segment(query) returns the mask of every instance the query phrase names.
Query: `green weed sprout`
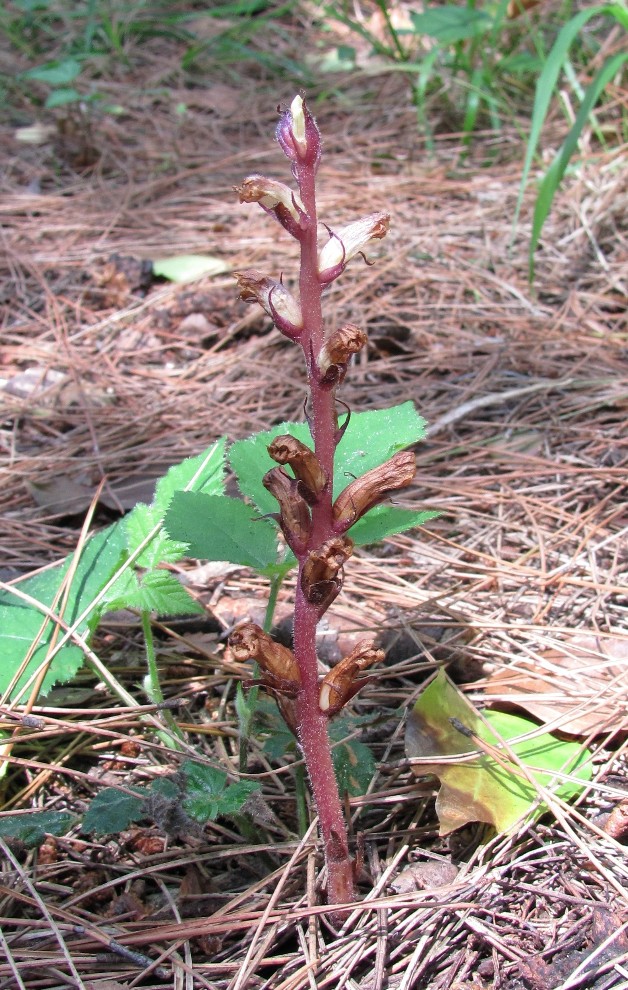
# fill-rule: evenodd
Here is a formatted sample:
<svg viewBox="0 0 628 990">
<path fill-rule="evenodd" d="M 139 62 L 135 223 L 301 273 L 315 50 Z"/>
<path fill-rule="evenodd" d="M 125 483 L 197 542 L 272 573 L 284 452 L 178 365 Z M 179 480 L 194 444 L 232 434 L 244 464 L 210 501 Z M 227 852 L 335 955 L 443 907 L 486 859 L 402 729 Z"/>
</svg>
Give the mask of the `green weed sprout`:
<svg viewBox="0 0 628 990">
<path fill-rule="evenodd" d="M 352 324 L 329 332 L 322 315 L 323 290 L 342 274 L 350 260 L 388 232 L 389 215 L 374 213 L 336 231 L 324 224 L 328 237 L 320 249 L 316 196 L 316 177 L 321 155 L 321 137 L 314 119 L 300 95 L 280 117 L 276 137 L 290 163 L 297 189 L 261 175 L 250 175 L 237 189 L 241 202 L 256 202 L 298 242 L 300 249 L 299 293 L 293 295 L 284 284 L 257 270 L 236 273 L 242 299 L 259 302 L 280 332 L 303 348 L 309 391 L 308 418 L 314 449 L 290 434 L 275 436 L 267 451 L 276 465 L 264 475 L 263 484 L 278 503 L 278 525 L 298 564 L 292 650 L 277 643 L 257 625 L 248 623 L 235 630 L 230 639 L 232 654 L 239 661 L 253 660 L 259 665 L 262 682 L 275 697 L 285 719 L 297 737 L 303 753 L 318 814 L 327 868 L 327 900 L 334 907 L 354 900 L 354 878 L 340 796 L 333 769 L 328 722 L 366 682 L 364 671 L 385 655 L 366 639 L 320 680 L 316 643 L 316 626 L 343 587 L 343 567 L 354 550 L 354 541 L 347 533 L 357 521 L 392 492 L 410 485 L 416 472 L 415 455 L 409 451 L 398 451 L 390 459 L 353 480 L 334 498 L 334 456 L 349 422 L 349 411 L 339 423 L 336 389 L 344 380 L 351 357 L 367 345 L 366 333 Z"/>
</svg>

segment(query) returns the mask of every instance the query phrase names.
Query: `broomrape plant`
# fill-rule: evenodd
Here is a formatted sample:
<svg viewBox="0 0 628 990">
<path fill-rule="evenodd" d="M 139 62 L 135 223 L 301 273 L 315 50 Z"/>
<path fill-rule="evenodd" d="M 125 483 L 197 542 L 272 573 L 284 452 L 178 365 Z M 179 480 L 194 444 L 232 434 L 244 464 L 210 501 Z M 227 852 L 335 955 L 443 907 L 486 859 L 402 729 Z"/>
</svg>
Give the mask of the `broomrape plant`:
<svg viewBox="0 0 628 990">
<path fill-rule="evenodd" d="M 351 357 L 367 345 L 366 333 L 351 324 L 329 331 L 325 326 L 321 306 L 324 288 L 341 276 L 350 260 L 388 232 L 389 215 L 375 212 L 337 231 L 323 223 L 328 239 L 319 247 L 320 222 L 317 215 L 316 178 L 321 156 L 321 137 L 315 121 L 301 96 L 296 96 L 278 123 L 276 137 L 291 166 L 297 189 L 261 175 L 251 175 L 237 189 L 241 202 L 255 202 L 276 219 L 300 245 L 299 293 L 294 296 L 283 283 L 255 270 L 236 273 L 242 299 L 259 302 L 279 331 L 302 347 L 307 373 L 309 403 L 307 416 L 314 449 L 289 434 L 274 438 L 267 451 L 277 465 L 266 473 L 262 482 L 278 503 L 277 522 L 298 563 L 292 650 L 273 641 L 261 628 L 249 622 L 233 632 L 230 642 L 234 659 L 257 661 L 263 685 L 273 694 L 286 721 L 298 739 L 305 760 L 319 820 L 327 867 L 327 899 L 332 906 L 354 899 L 354 877 L 341 801 L 333 769 L 328 722 L 367 681 L 363 673 L 385 655 L 366 639 L 320 680 L 316 643 L 316 626 L 342 589 L 344 565 L 353 552 L 354 542 L 347 531 L 391 492 L 411 485 L 416 469 L 414 454 L 404 450 L 352 481 L 334 498 L 334 456 L 349 422 L 349 410 L 339 422 L 336 391 L 345 378 Z"/>
</svg>

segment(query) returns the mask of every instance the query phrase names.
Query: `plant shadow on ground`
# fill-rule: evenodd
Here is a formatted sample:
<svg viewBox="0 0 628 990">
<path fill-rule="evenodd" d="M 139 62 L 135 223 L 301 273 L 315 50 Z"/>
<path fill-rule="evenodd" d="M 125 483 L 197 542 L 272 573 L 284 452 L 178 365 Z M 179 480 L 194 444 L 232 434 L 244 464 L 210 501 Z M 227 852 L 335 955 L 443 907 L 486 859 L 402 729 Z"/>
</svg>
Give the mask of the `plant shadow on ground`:
<svg viewBox="0 0 628 990">
<path fill-rule="evenodd" d="M 575 170 L 547 223 L 534 293 L 527 284 L 527 237 L 508 250 L 522 154 L 514 131 L 503 132 L 490 169 L 483 168 L 490 136 L 460 164 L 458 138 L 438 133 L 428 156 L 403 84 L 392 74 L 374 83 L 357 75 L 330 78 L 326 100 L 313 104 L 327 139 L 323 183 L 326 212 L 351 219 L 356 201 L 393 214 L 393 235 L 377 263 L 329 295 L 332 318 L 366 327 L 370 345 L 341 396 L 356 411 L 413 399 L 432 428 L 418 452 L 417 504 L 442 512 L 425 530 L 361 550 L 347 569 L 346 594 L 321 632 L 331 662 L 373 629 L 389 647 L 384 671 L 354 705 L 379 769 L 367 796 L 351 797 L 354 842 L 364 853 L 363 901 L 346 933 L 333 933 L 316 903 L 316 836 L 300 839 L 294 751 L 273 762 L 263 722 L 252 742 L 248 768 L 264 785 L 240 819 L 224 817 L 200 829 L 177 813 L 176 794 L 155 796 L 144 817 L 111 835 L 48 833 L 43 845 L 5 844 L 1 985 L 49 988 L 74 985 L 169 986 L 192 971 L 198 987 L 307 987 L 312 968 L 321 986 L 351 978 L 358 987 L 556 988 L 582 970 L 581 985 L 602 990 L 618 985 L 615 960 L 626 953 L 625 934 L 601 946 L 625 921 L 625 864 L 621 848 L 602 827 L 625 790 L 625 607 L 626 398 L 625 191 L 613 152 L 591 154 Z M 279 155 L 267 150 L 275 105 L 292 97 L 294 84 L 256 68 L 205 67 L 191 85 L 179 66 L 185 43 L 161 38 L 146 44 L 129 69 L 101 89 L 126 112 L 72 116 L 42 144 L 19 145 L 12 128 L 35 120 L 28 100 L 16 105 L 16 121 L 4 123 L 3 187 L 6 254 L 1 273 L 6 312 L 3 334 L 3 580 L 10 580 L 73 550 L 95 488 L 107 477 L 94 522 L 104 526 L 139 500 L 149 501 L 156 476 L 226 433 L 232 440 L 302 414 L 303 380 L 297 358 L 263 318 L 240 304 L 228 274 L 176 287 L 151 280 L 141 262 L 176 253 L 213 253 L 231 267 L 285 267 L 287 244 L 236 203 L 230 189 L 249 170 L 279 171 Z M 594 783 L 574 814 L 521 826 L 512 837 L 487 837 L 480 825 L 439 837 L 432 788 L 415 781 L 404 762 L 402 710 L 411 705 L 434 663 L 451 663 L 475 704 L 487 704 L 498 672 L 544 701 L 543 688 L 529 686 L 529 659 L 546 685 L 562 675 L 561 690 L 590 721 L 575 734 L 595 750 Z M 42 701 L 38 724 L 21 724 L 3 786 L 4 811 L 81 815 L 104 787 L 144 788 L 179 771 L 179 761 L 86 670 Z M 224 633 L 242 618 L 263 619 L 265 582 L 250 572 L 189 562 L 176 565 L 208 616 L 154 624 L 165 699 L 183 699 L 175 713 L 192 755 L 238 774 L 234 671 L 224 658 Z M 92 647 L 141 705 L 144 651 L 137 617 L 120 612 L 104 622 Z M 297 14 L 282 21 L 286 56 L 294 55 L 303 23 Z M 89 127 L 89 161 L 72 150 L 84 124 Z M 278 602 L 277 621 L 285 617 L 292 588 L 289 578 Z M 40 118 L 51 126 L 67 112 L 57 108 Z M 1 730 L 14 731 L 16 714 L 6 711 Z M 164 91 L 164 59 L 174 65 Z"/>
</svg>

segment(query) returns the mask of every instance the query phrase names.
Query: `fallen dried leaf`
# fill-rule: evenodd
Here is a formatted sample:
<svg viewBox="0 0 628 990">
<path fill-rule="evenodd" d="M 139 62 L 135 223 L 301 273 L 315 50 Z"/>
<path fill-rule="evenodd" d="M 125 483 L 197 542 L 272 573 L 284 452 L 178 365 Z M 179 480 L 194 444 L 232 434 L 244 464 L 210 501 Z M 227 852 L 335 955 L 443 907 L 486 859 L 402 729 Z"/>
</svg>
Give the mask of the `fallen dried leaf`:
<svg viewBox="0 0 628 990">
<path fill-rule="evenodd" d="M 451 884 L 457 877 L 459 870 L 453 863 L 445 860 L 430 860 L 413 864 L 399 873 L 390 883 L 391 888 L 398 893 L 406 893 L 411 891 L 435 888 Z"/>
<path fill-rule="evenodd" d="M 545 723 L 551 723 L 551 728 L 575 735 L 584 735 L 597 730 L 601 732 L 619 724 L 621 719 L 626 728 L 628 686 L 628 640 L 604 636 L 581 635 L 573 638 L 562 648 L 558 647 L 542 652 L 535 659 L 519 658 L 505 670 L 500 670 L 491 677 L 486 688 L 486 695 L 502 705 L 506 702 L 522 708 Z"/>
<path fill-rule="evenodd" d="M 617 841 L 624 844 L 628 844 L 628 798 L 619 802 L 611 812 L 604 826 L 604 831 Z"/>
</svg>

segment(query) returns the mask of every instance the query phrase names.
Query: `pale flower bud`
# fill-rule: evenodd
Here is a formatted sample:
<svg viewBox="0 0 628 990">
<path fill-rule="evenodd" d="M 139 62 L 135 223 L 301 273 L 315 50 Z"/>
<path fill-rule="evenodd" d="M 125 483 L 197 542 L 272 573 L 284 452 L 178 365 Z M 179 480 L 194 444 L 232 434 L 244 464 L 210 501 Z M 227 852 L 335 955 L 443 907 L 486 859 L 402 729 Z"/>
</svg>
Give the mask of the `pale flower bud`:
<svg viewBox="0 0 628 990">
<path fill-rule="evenodd" d="M 256 270 L 248 270 L 244 272 L 234 272 L 240 291 L 240 298 L 245 301 L 257 301 L 270 317 L 281 332 L 292 339 L 298 339 L 303 327 L 303 320 L 300 305 L 282 283 L 271 278 Z"/>
<path fill-rule="evenodd" d="M 301 96 L 297 95 L 293 100 L 289 109 L 282 114 L 278 123 L 276 131 L 276 137 L 282 149 L 294 166 L 300 164 L 317 166 L 321 151 L 320 133 L 314 119 Z"/>
<path fill-rule="evenodd" d="M 304 213 L 304 207 L 299 195 L 292 190 L 285 184 L 262 175 L 254 174 L 244 179 L 242 185 L 234 187 L 239 196 L 240 203 L 252 203 L 256 202 L 268 213 L 272 214 L 290 233 L 295 234 L 300 228 L 301 217 Z"/>
<path fill-rule="evenodd" d="M 365 249 L 370 241 L 383 238 L 388 231 L 390 220 L 389 214 L 381 212 L 372 214 L 348 225 L 337 232 L 332 232 L 328 241 L 319 252 L 318 259 L 319 280 L 324 284 L 332 281 L 340 275 L 350 260 Z"/>
</svg>

